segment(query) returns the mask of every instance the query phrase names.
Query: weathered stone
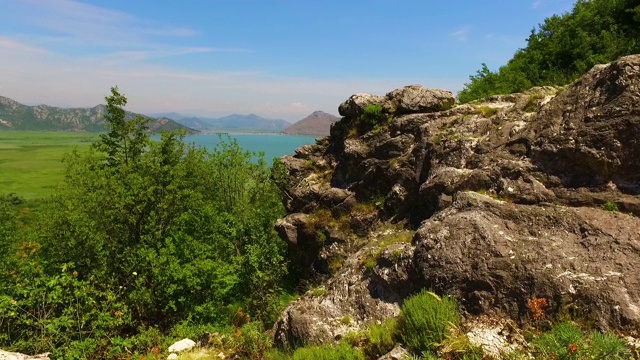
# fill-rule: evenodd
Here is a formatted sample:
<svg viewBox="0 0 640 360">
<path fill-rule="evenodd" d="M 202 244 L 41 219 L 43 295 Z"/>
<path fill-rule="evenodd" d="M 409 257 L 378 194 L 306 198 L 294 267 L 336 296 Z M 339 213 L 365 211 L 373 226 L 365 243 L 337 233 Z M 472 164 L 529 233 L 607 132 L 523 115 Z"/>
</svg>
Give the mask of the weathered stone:
<svg viewBox="0 0 640 360">
<path fill-rule="evenodd" d="M 186 338 L 172 344 L 168 349 L 169 352 L 179 352 L 187 350 L 192 348 L 196 345 L 195 341 L 194 341 L 190 339 Z"/>
<path fill-rule="evenodd" d="M 353 95 L 339 106 L 338 110 L 340 115 L 345 117 L 356 118 L 365 113 L 365 108 L 370 105 L 378 105 L 383 106 L 387 101 L 385 97 L 371 94 L 363 93 L 360 93 Z"/>
<path fill-rule="evenodd" d="M 561 177 L 566 185 L 571 187 L 600 185 L 612 181 L 622 190 L 638 192 L 640 179 L 640 164 L 637 160 L 640 150 L 640 142 L 636 139 L 640 133 L 640 112 L 637 105 L 640 101 L 640 55 L 631 55 L 607 65 L 595 67 L 543 107 L 538 116 L 538 120 L 530 123 L 525 131 L 530 138 L 534 138 L 532 149 L 534 163 L 545 170 Z"/>
<path fill-rule="evenodd" d="M 396 115 L 435 112 L 442 111 L 450 109 L 455 104 L 455 96 L 449 91 L 438 89 L 428 89 L 421 85 L 410 85 L 395 90 L 387 94 L 386 97 L 388 100 L 385 104 L 385 108 L 386 112 Z"/>
<path fill-rule="evenodd" d="M 535 297 L 548 299 L 549 304 L 548 313 L 552 314 L 571 308 L 577 309 L 604 329 L 620 329 L 637 325 L 640 320 L 640 274 L 635 270 L 640 264 L 640 219 L 628 215 L 591 208 L 572 208 L 550 205 L 544 206 L 518 205 L 492 199 L 487 196 L 471 192 L 459 192 L 453 205 L 424 222 L 414 237 L 416 248 L 414 262 L 424 284 L 439 292 L 454 295 L 469 314 L 502 313 L 521 321 L 528 319 L 530 315 L 527 300 Z"/>
<path fill-rule="evenodd" d="M 402 360 L 406 359 L 411 358 L 411 355 L 409 351 L 400 345 L 398 344 L 388 353 L 380 357 L 378 360 Z"/>
</svg>

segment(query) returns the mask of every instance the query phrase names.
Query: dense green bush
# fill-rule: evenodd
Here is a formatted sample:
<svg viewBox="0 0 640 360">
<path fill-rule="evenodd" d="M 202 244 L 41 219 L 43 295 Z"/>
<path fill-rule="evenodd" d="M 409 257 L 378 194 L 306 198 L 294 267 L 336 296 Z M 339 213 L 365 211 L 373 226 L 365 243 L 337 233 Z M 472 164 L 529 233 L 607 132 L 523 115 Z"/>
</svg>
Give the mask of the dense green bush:
<svg viewBox="0 0 640 360">
<path fill-rule="evenodd" d="M 640 52 L 640 0 L 578 0 L 570 13 L 548 17 L 538 28 L 533 30 L 527 41 L 526 47 L 517 51 L 509 62 L 493 73 L 484 63 L 476 75 L 470 76 L 470 81 L 458 95 L 459 101 L 466 102 L 487 97 L 491 95 L 525 91 L 533 86 L 567 84 L 583 74 L 597 64 L 610 62 L 621 56 Z"/>
<path fill-rule="evenodd" d="M 165 333 L 173 328 L 204 325 L 224 327 L 240 306 L 257 321 L 272 322 L 278 309 L 281 281 L 286 272 L 283 243 L 273 230 L 274 221 L 284 213 L 280 192 L 271 179 L 271 172 L 263 160 L 253 161 L 253 154 L 244 151 L 234 142 L 225 140 L 212 152 L 184 144 L 182 132 L 164 133 L 159 141 L 151 141 L 143 118 L 124 121 L 126 98 L 113 88 L 108 98 L 106 119 L 111 129 L 86 153 L 74 152 L 65 157 L 66 171 L 64 184 L 41 207 L 31 229 L 15 232 L 15 214 L 6 202 L 0 202 L 0 246 L 12 264 L 11 273 L 0 264 L 0 325 L 0 347 L 27 352 L 54 351 L 68 358 L 100 358 L 119 357 L 121 353 L 148 352 L 149 341 L 136 341 L 138 335 L 153 328 Z"/>
<path fill-rule="evenodd" d="M 432 350 L 442 343 L 449 334 L 449 330 L 451 326 L 458 326 L 460 322 L 460 316 L 458 312 L 456 300 L 450 296 L 440 297 L 429 291 L 423 291 L 407 299 L 406 299 L 402 306 L 401 322 L 402 336 L 404 343 L 414 350 L 419 352 Z"/>
</svg>

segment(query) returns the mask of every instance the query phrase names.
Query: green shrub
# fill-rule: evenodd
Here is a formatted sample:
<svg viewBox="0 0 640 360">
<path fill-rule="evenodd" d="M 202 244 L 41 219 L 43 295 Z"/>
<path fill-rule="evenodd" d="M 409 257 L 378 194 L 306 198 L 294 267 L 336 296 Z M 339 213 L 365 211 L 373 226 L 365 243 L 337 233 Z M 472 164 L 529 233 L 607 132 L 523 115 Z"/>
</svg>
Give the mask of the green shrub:
<svg viewBox="0 0 640 360">
<path fill-rule="evenodd" d="M 381 325 L 375 324 L 370 325 L 365 335 L 365 341 L 362 349 L 368 358 L 377 358 L 387 353 L 393 349 L 399 337 L 398 320 L 394 318 L 385 320 Z"/>
<path fill-rule="evenodd" d="M 363 134 L 368 131 L 373 130 L 374 134 L 378 134 L 382 132 L 389 124 L 389 120 L 386 115 L 383 114 L 383 109 L 382 105 L 378 104 L 370 104 L 365 107 L 364 112 L 357 120 L 355 125 L 358 134 Z"/>
<path fill-rule="evenodd" d="M 582 351 L 584 346 L 584 334 L 580 328 L 569 322 L 563 322 L 554 325 L 550 331 L 541 335 L 533 340 L 532 344 L 536 354 L 541 358 L 546 359 L 569 359 L 574 358 L 578 351 Z"/>
<path fill-rule="evenodd" d="M 612 201 L 606 202 L 608 203 L 603 204 L 601 208 L 606 211 L 617 212 L 621 211 L 620 210 L 619 207 L 617 203 Z"/>
<path fill-rule="evenodd" d="M 428 291 L 423 291 L 418 294 L 406 299 L 402 307 L 401 322 L 402 336 L 405 343 L 411 348 L 416 351 L 426 351 L 434 349 L 443 342 L 449 333 L 450 326 L 458 326 L 460 322 L 460 316 L 458 312 L 458 305 L 456 300 L 450 296 L 446 296 L 441 298 L 432 292 Z"/>
<path fill-rule="evenodd" d="M 293 360 L 364 360 L 364 355 L 359 350 L 352 348 L 349 344 L 342 342 L 336 346 L 313 346 L 300 348 L 295 351 L 293 355 Z"/>
<path fill-rule="evenodd" d="M 600 333 L 594 331 L 591 335 L 590 343 L 586 351 L 591 359 L 614 359 L 612 360 L 621 359 L 619 360 L 631 358 L 631 353 L 622 340 L 616 336 Z"/>
<path fill-rule="evenodd" d="M 268 350 L 272 348 L 273 344 L 272 340 L 268 333 L 265 332 L 261 323 L 257 322 L 249 322 L 241 327 L 238 331 L 234 343 L 234 352 L 244 358 L 253 359 L 263 359 L 263 356 Z"/>
</svg>

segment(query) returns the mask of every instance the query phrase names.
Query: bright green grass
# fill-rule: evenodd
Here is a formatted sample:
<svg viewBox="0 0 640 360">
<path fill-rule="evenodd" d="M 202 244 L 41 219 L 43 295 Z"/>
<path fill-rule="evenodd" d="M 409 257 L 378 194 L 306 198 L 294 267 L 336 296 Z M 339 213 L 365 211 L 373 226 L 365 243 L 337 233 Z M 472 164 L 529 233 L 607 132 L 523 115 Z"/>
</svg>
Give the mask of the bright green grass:
<svg viewBox="0 0 640 360">
<path fill-rule="evenodd" d="M 42 198 L 52 193 L 54 187 L 63 180 L 64 165 L 61 161 L 64 154 L 69 153 L 75 147 L 81 149 L 86 148 L 100 136 L 94 133 L 44 132 L 0 131 L 0 193 L 15 193 L 27 199 Z"/>
</svg>

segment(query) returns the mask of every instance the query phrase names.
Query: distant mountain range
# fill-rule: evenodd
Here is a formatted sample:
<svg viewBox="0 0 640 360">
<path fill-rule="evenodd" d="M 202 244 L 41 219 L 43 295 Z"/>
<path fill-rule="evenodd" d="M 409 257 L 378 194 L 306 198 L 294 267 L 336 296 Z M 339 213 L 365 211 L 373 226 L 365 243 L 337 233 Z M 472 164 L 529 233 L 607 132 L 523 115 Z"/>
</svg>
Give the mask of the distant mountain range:
<svg viewBox="0 0 640 360">
<path fill-rule="evenodd" d="M 208 118 L 188 116 L 181 115 L 177 113 L 162 113 L 153 115 L 169 118 L 184 126 L 201 131 L 222 131 L 245 132 L 261 132 L 280 133 L 292 124 L 288 122 L 280 119 L 270 119 L 261 117 L 255 114 L 242 115 L 240 114 L 234 114 L 218 118 Z"/>
<path fill-rule="evenodd" d="M 281 119 L 270 119 L 261 117 L 255 114 L 242 115 L 234 114 L 218 118 L 206 118 L 190 116 L 184 116 L 177 113 L 162 113 L 149 116 L 138 114 L 131 112 L 126 112 L 127 119 L 131 119 L 137 116 L 142 116 L 150 119 L 149 129 L 154 132 L 162 130 L 170 131 L 176 129 L 187 128 L 189 133 L 195 133 L 203 131 L 257 132 L 282 133 L 293 135 L 307 135 L 324 136 L 328 135 L 331 124 L 338 120 L 336 116 L 320 111 L 316 111 L 305 118 L 293 124 Z M 46 105 L 28 106 L 8 98 L 0 96 L 0 131 L 5 130 L 62 131 L 83 131 L 94 132 L 105 131 L 106 124 L 103 118 L 107 108 L 102 104 L 91 108 L 59 108 Z"/>
<path fill-rule="evenodd" d="M 281 119 L 269 119 L 253 114 L 244 115 L 238 114 L 234 114 L 218 118 L 208 118 L 192 116 L 186 116 L 175 112 L 154 114 L 151 116 L 169 118 L 184 126 L 201 131 L 208 131 L 257 132 L 282 133 L 290 135 L 304 135 L 325 136 L 329 135 L 329 130 L 332 123 L 336 122 L 339 118 L 333 115 L 320 111 L 316 111 L 303 119 L 293 124 Z"/>
<path fill-rule="evenodd" d="M 22 130 L 45 131 L 85 131 L 92 132 L 105 131 L 106 123 L 102 117 L 105 112 L 105 105 L 100 105 L 90 108 L 59 108 L 46 105 L 28 106 L 8 98 L 0 96 L 0 130 Z M 151 131 L 156 132 L 163 130 L 169 131 L 186 127 L 168 118 L 152 118 L 127 111 L 126 116 L 129 120 L 139 115 L 152 119 L 148 126 Z M 188 133 L 196 133 L 192 129 L 188 129 Z"/>
<path fill-rule="evenodd" d="M 283 132 L 289 135 L 304 135 L 327 136 L 329 135 L 330 128 L 333 123 L 339 120 L 339 118 L 333 115 L 320 111 L 316 111 L 303 119 L 286 128 Z"/>
</svg>

